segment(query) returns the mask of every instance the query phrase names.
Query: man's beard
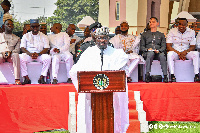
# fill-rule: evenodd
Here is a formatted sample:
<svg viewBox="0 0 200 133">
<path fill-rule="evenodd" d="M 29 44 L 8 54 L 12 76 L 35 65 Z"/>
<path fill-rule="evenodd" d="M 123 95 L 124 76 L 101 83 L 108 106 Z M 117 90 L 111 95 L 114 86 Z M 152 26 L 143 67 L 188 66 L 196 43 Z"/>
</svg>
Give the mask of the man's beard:
<svg viewBox="0 0 200 133">
<path fill-rule="evenodd" d="M 107 47 L 107 43 L 105 44 L 104 42 L 104 46 L 103 44 L 102 46 L 101 43 L 97 44 L 97 47 L 100 49 L 106 49 Z"/>
<path fill-rule="evenodd" d="M 128 28 L 126 31 L 120 31 L 123 33 L 127 33 L 128 32 Z"/>
</svg>

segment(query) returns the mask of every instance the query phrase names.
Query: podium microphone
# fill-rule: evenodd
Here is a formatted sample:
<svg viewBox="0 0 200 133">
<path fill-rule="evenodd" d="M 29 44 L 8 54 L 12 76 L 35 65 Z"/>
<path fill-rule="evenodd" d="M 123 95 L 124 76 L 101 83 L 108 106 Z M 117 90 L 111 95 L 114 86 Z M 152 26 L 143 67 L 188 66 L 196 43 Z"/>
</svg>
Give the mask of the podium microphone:
<svg viewBox="0 0 200 133">
<path fill-rule="evenodd" d="M 104 49 L 103 48 L 99 49 L 101 50 L 100 56 L 101 54 L 101 59 L 102 65 L 101 66 L 101 70 L 102 72 L 103 60 L 103 53 Z"/>
</svg>

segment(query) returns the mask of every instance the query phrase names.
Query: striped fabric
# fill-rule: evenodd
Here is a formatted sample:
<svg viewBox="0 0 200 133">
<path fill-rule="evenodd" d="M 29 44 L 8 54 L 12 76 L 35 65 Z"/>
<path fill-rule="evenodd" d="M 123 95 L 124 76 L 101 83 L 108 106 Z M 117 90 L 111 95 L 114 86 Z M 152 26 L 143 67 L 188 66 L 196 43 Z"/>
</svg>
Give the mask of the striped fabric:
<svg viewBox="0 0 200 133">
<path fill-rule="evenodd" d="M 5 13 L 3 17 L 3 22 L 5 22 L 5 20 L 10 19 L 12 19 L 12 15 L 8 14 L 10 13 Z"/>
</svg>

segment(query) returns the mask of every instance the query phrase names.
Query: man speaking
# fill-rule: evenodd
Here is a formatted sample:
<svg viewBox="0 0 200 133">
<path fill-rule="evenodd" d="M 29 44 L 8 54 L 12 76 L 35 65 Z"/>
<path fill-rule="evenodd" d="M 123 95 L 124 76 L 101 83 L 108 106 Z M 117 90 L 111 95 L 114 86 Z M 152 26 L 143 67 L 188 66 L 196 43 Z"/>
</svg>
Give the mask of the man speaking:
<svg viewBox="0 0 200 133">
<path fill-rule="evenodd" d="M 96 45 L 88 48 L 86 50 L 81 56 L 77 63 L 74 65 L 70 71 L 70 75 L 72 79 L 72 81 L 77 90 L 78 90 L 77 70 L 78 71 L 93 71 L 118 70 L 127 70 L 126 64 L 128 61 L 128 55 L 121 49 L 116 49 L 112 47 L 107 45 L 109 42 L 109 38 L 108 36 L 109 32 L 109 28 L 106 27 L 96 28 Z M 114 119 L 114 132 L 121 133 L 126 131 L 129 125 L 128 99 L 128 92 L 126 87 L 126 92 L 117 92 L 113 93 L 113 97 Z M 79 93 L 78 99 L 77 114 L 77 132 L 80 133 L 92 133 L 92 121 L 91 100 L 91 94 L 87 93 Z"/>
</svg>

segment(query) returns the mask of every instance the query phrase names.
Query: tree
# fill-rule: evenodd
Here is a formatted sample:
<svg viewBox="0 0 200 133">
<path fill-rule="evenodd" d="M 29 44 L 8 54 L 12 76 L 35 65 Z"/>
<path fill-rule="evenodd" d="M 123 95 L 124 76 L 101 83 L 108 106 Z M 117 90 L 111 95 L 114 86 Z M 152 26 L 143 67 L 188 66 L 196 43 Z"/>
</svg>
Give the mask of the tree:
<svg viewBox="0 0 200 133">
<path fill-rule="evenodd" d="M 61 23 L 63 26 L 63 30 L 65 30 L 68 25 L 68 24 L 72 23 L 77 24 L 82 18 L 86 16 L 91 16 L 96 22 L 98 19 L 99 6 L 98 4 L 99 0 L 56 0 L 58 1 L 54 4 L 58 7 L 57 8 L 54 12 L 54 14 L 55 16 L 50 17 L 47 19 L 47 23 L 52 23 L 50 24 L 57 23 Z"/>
<path fill-rule="evenodd" d="M 14 26 L 13 32 L 16 32 L 24 30 L 23 29 L 23 23 L 22 23 L 18 20 L 15 18 L 13 18 L 13 22 Z"/>
</svg>

